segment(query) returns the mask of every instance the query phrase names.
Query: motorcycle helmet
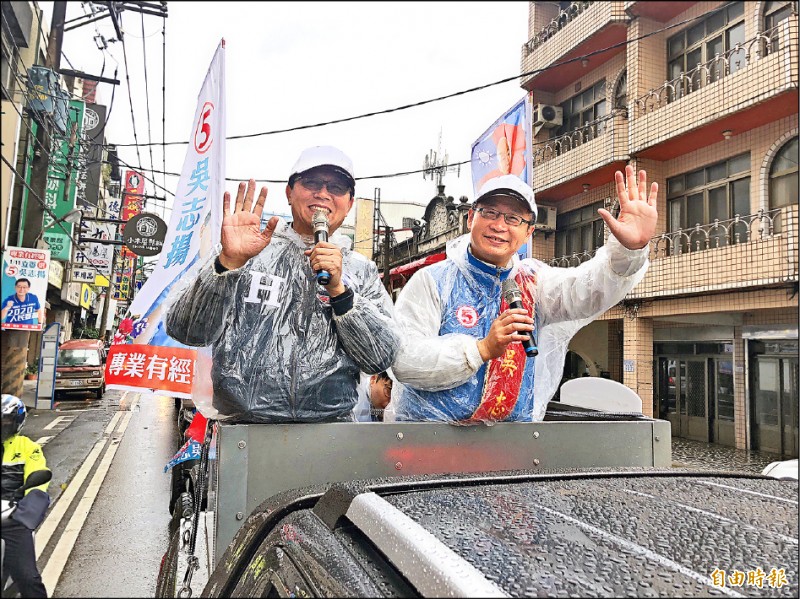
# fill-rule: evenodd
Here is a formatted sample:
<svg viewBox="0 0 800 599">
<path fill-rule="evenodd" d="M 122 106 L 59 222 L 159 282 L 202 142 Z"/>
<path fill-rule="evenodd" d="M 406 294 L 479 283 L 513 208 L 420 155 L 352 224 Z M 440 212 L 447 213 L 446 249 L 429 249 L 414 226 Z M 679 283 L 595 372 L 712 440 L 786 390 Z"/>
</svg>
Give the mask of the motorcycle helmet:
<svg viewBox="0 0 800 599">
<path fill-rule="evenodd" d="M 25 406 L 21 399 L 13 395 L 7 394 L 2 394 L 2 404 L 0 424 L 1 432 L 0 430 L 1 441 L 4 442 L 11 437 L 19 433 L 23 426 L 27 416 L 27 411 Z"/>
</svg>

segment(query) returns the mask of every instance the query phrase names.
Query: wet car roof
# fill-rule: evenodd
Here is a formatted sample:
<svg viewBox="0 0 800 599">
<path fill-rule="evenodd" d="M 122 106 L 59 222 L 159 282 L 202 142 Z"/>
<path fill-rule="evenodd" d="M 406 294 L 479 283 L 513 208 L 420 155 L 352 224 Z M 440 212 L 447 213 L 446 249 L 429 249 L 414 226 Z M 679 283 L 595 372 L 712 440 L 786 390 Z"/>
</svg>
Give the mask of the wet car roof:
<svg viewBox="0 0 800 599">
<path fill-rule="evenodd" d="M 666 596 L 749 595 L 798 596 L 798 482 L 727 473 L 630 469 L 624 472 L 566 472 L 414 477 L 339 485 L 293 492 L 271 499 L 251 516 L 224 555 L 204 594 L 230 593 L 238 582 L 255 583 L 249 564 L 275 546 L 293 556 L 297 567 L 313 573 L 304 577 L 314 594 L 388 596 L 418 594 L 431 596 L 452 595 L 488 596 L 492 591 L 513 596 Z M 762 586 L 715 586 L 713 572 L 761 571 L 768 576 L 773 568 L 785 570 L 786 583 L 774 589 L 764 577 Z"/>
</svg>

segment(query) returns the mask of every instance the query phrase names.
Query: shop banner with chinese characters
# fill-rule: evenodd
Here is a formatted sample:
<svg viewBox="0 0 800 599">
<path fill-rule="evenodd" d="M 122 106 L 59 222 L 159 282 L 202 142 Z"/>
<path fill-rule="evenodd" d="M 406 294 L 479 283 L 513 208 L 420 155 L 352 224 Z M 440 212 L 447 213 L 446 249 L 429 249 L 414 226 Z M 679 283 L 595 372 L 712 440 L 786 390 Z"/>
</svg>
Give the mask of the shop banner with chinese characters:
<svg viewBox="0 0 800 599">
<path fill-rule="evenodd" d="M 45 303 L 50 265 L 50 250 L 15 247 L 7 247 L 3 254 L 1 291 L 2 303 L 0 307 L 0 327 L 4 330 L 15 329 L 33 331 L 42 331 L 45 321 Z"/>
<path fill-rule="evenodd" d="M 517 176 L 530 186 L 532 184 L 533 170 L 531 160 L 532 151 L 531 106 L 530 93 L 522 98 L 504 113 L 485 131 L 473 143 L 471 149 L 471 168 L 474 193 L 476 198 L 481 187 L 489 180 L 498 176 L 512 174 Z M 517 251 L 521 259 L 531 257 L 530 251 L 531 245 L 530 239 Z"/>
<path fill-rule="evenodd" d="M 177 187 L 168 228 L 156 266 L 134 298 L 113 340 L 112 350 L 127 355 L 137 353 L 179 359 L 197 358 L 199 350 L 183 345 L 167 335 L 163 322 L 165 301 L 173 285 L 182 278 L 196 275 L 202 260 L 210 255 L 211 248 L 220 240 L 222 213 L 222 197 L 225 190 L 225 145 L 226 133 L 224 40 L 217 48 L 200 91 L 189 137 L 190 141 Z M 146 388 L 178 397 L 192 398 L 192 380 L 178 389 L 174 380 L 149 377 L 121 377 L 110 372 L 111 357 L 107 362 L 107 385 L 113 388 L 134 387 Z M 209 372 L 198 372 L 199 378 L 209 378 Z M 189 378 L 194 378 L 195 370 L 193 360 Z M 122 219 L 128 219 L 134 215 L 125 213 L 123 208 Z"/>
<path fill-rule="evenodd" d="M 55 220 L 63 217 L 76 207 L 78 181 L 83 167 L 73 168 L 72 164 L 81 164 L 79 157 L 81 144 L 74 142 L 81 139 L 84 117 L 85 103 L 76 99 L 69 102 L 68 120 L 68 130 L 76 132 L 73 138 L 72 134 L 54 139 L 53 144 L 54 149 L 48 166 L 44 202 L 56 217 L 46 210 L 43 217 L 43 239 L 48 245 L 53 259 L 67 262 L 71 260 L 73 225 L 63 221 L 56 224 Z"/>
<path fill-rule="evenodd" d="M 125 174 L 122 206 L 121 211 L 121 220 L 125 222 L 143 211 L 144 205 L 144 178 L 141 173 L 131 170 L 126 170 Z M 134 253 L 130 251 L 127 247 L 123 246 L 120 252 L 121 258 L 131 258 L 136 257 Z M 124 223 L 119 226 L 119 233 L 123 235 L 125 228 Z"/>
</svg>

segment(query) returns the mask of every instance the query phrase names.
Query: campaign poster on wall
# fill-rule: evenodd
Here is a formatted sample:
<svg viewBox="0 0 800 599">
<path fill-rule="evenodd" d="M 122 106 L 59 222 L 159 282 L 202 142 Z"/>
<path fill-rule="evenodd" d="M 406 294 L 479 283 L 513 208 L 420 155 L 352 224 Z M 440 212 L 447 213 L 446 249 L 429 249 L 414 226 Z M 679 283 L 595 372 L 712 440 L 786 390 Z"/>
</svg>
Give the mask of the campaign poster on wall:
<svg viewBox="0 0 800 599">
<path fill-rule="evenodd" d="M 15 247 L 7 247 L 3 254 L 1 293 L 2 301 L 0 305 L 0 327 L 4 330 L 16 329 L 34 331 L 42 331 L 45 321 L 45 307 L 50 259 L 50 250 Z"/>
</svg>

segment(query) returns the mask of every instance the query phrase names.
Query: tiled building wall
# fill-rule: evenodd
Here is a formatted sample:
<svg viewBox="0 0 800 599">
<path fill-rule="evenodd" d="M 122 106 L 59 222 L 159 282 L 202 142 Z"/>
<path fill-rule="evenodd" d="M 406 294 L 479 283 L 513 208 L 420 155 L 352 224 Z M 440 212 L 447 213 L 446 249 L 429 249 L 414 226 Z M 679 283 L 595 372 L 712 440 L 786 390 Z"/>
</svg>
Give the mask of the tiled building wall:
<svg viewBox="0 0 800 599">
<path fill-rule="evenodd" d="M 522 72 L 527 72 L 545 67 L 557 61 L 571 51 L 575 44 L 575 40 L 586 40 L 608 23 L 618 23 L 621 28 L 629 20 L 624 11 L 624 2 L 614 1 L 604 1 L 593 3 L 573 20 L 565 25 L 557 34 L 543 43 L 530 53 L 523 46 L 522 55 Z M 535 36 L 548 23 L 549 19 L 540 25 L 539 17 L 534 16 L 534 30 L 530 32 L 529 39 Z M 541 3 L 534 6 L 537 11 L 542 7 L 544 15 L 550 3 Z"/>
<path fill-rule="evenodd" d="M 623 383 L 638 394 L 642 400 L 642 412 L 647 416 L 653 417 L 653 320 L 639 315 L 633 318 L 626 318 L 623 323 L 624 331 L 623 358 Z"/>
<path fill-rule="evenodd" d="M 780 284 L 797 278 L 796 269 L 791 269 L 789 257 L 796 249 L 798 226 L 797 205 L 781 209 L 783 232 L 760 239 L 762 227 L 766 230 L 768 223 L 756 218 L 749 222 L 750 241 L 719 248 L 704 249 L 705 235 L 696 233 L 688 237 L 694 249 L 697 242 L 701 243 L 700 250 L 695 249 L 687 254 L 665 256 L 666 241 L 662 244 L 651 244 L 651 248 L 658 248 L 658 255 L 651 249 L 651 265 L 641 283 L 629 294 L 628 298 L 651 298 L 693 293 L 703 293 L 764 285 Z M 741 234 L 746 230 L 744 223 L 734 229 Z M 759 268 L 752 268 L 755 263 Z"/>
<path fill-rule="evenodd" d="M 620 318 L 608 321 L 608 368 L 612 380 L 619 382 L 623 382 L 622 362 L 623 358 L 623 322 Z"/>
<path fill-rule="evenodd" d="M 715 313 L 745 313 L 745 318 L 749 312 L 764 310 L 784 310 L 778 320 L 787 324 L 797 325 L 797 296 L 792 297 L 785 288 L 757 289 L 714 294 L 704 294 L 695 296 L 681 297 L 639 302 L 638 315 L 650 318 L 658 318 L 679 315 L 691 315 Z M 794 316 L 785 321 L 781 319 L 794 309 Z M 747 317 L 744 324 L 760 324 L 757 322 L 747 322 Z"/>
<path fill-rule="evenodd" d="M 546 232 L 539 230 L 534 233 L 531 254 L 532 257 L 545 262 L 553 256 L 555 249 L 555 233 L 551 232 Z"/>
<path fill-rule="evenodd" d="M 529 2 L 529 14 L 528 39 L 531 39 L 550 23 L 551 20 L 557 16 L 559 12 L 559 6 L 555 3 Z"/>
<path fill-rule="evenodd" d="M 555 151 L 549 146 L 545 148 L 541 155 L 541 160 L 534 159 L 534 187 L 545 193 L 548 189 L 581 176 L 613 161 L 627 159 L 627 146 L 628 134 L 627 119 L 620 115 L 616 115 L 606 121 L 606 129 L 604 133 L 593 139 L 556 156 Z"/>
<path fill-rule="evenodd" d="M 643 92 L 632 99 L 630 152 L 637 152 L 692 130 L 698 127 L 718 120 L 773 97 L 798 84 L 798 17 L 791 17 L 782 22 L 785 33 L 782 38 L 784 42 L 781 48 L 765 57 L 759 57 L 756 46 L 745 46 L 751 51 L 749 61 L 739 70 L 667 104 L 668 92 L 663 88 L 658 96 L 650 96 Z M 646 66 L 640 65 L 640 76 L 647 76 Z M 661 88 L 663 82 L 649 88 Z"/>
<path fill-rule="evenodd" d="M 761 206 L 758 201 L 758 195 L 754 192 L 760 188 L 765 173 L 761 173 L 761 166 L 768 151 L 776 141 L 789 131 L 798 127 L 798 114 L 794 114 L 759 127 L 739 134 L 734 131 L 732 137 L 726 141 L 720 136 L 719 142 L 681 154 L 672 160 L 665 161 L 665 179 L 693 170 L 699 167 L 715 163 L 748 151 L 751 153 L 751 207 L 754 214 Z"/>
<path fill-rule="evenodd" d="M 744 326 L 757 325 L 776 325 L 797 324 L 798 320 L 798 314 L 796 300 L 792 307 L 776 308 L 765 310 L 746 311 L 744 314 Z M 791 303 L 791 298 L 787 297 L 787 303 Z"/>
<path fill-rule="evenodd" d="M 745 345 L 742 336 L 742 331 L 741 327 L 735 327 L 733 344 L 734 346 L 733 358 L 734 384 L 734 428 L 735 446 L 740 449 L 748 449 L 747 432 L 747 424 L 748 420 L 747 409 L 746 361 L 745 356 Z"/>
<path fill-rule="evenodd" d="M 663 28 L 663 24 L 649 19 L 640 17 L 634 20 L 629 27 L 627 37 L 629 41 L 627 55 L 629 102 L 662 85 L 666 79 L 667 70 L 666 49 L 666 33 L 653 34 L 653 32 Z"/>
</svg>

